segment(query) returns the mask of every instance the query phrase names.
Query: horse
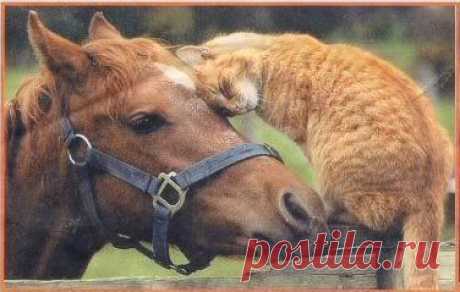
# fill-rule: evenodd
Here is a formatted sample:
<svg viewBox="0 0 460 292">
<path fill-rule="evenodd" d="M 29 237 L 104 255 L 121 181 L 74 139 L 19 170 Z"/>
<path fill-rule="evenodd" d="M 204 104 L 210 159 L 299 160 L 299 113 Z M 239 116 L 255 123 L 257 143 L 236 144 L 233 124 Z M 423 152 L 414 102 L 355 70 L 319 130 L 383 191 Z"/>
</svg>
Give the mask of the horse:
<svg viewBox="0 0 460 292">
<path fill-rule="evenodd" d="M 88 41 L 82 44 L 75 43 L 49 30 L 40 19 L 37 13 L 32 11 L 28 17 L 28 38 L 41 65 L 40 72 L 23 82 L 12 101 L 3 108 L 7 120 L 7 196 L 6 201 L 7 279 L 65 279 L 81 277 L 93 255 L 112 239 L 107 232 L 101 232 L 102 226 L 122 238 L 126 237 L 136 241 L 152 241 L 152 216 L 164 205 L 143 194 L 128 175 L 141 175 L 153 180 L 165 173 L 180 172 L 196 164 L 203 169 L 202 159 L 215 157 L 247 143 L 223 116 L 212 110 L 198 97 L 196 88 L 200 85 L 191 70 L 177 58 L 168 46 L 147 38 L 126 38 L 98 12 L 91 21 Z M 183 203 L 170 218 L 165 240 L 178 247 L 191 262 L 209 261 L 217 255 L 244 254 L 248 238 L 262 238 L 273 242 L 284 239 L 292 241 L 311 236 L 326 228 L 324 207 L 320 198 L 311 188 L 305 185 L 272 154 L 253 155 L 210 175 L 189 187 L 187 192 L 175 188 Z M 89 152 L 104 158 L 100 164 L 124 167 L 128 172 L 123 179 L 104 168 L 91 169 L 87 174 L 91 186 L 84 180 L 74 165 L 85 164 Z M 166 175 L 161 186 L 176 187 L 179 182 Z M 91 219 L 95 212 L 99 224 Z M 153 223 L 153 234 L 159 225 Z M 92 200 L 82 189 L 93 195 Z"/>
</svg>

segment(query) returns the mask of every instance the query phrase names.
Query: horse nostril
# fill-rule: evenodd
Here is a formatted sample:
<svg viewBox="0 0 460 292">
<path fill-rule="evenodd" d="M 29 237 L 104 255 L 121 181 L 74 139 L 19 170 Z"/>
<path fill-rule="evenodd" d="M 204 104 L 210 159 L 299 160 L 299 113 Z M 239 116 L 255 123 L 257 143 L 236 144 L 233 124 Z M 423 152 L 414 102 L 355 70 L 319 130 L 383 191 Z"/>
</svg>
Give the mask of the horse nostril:
<svg viewBox="0 0 460 292">
<path fill-rule="evenodd" d="M 302 200 L 294 194 L 290 192 L 287 192 L 282 195 L 280 205 L 281 213 L 282 215 L 288 223 L 290 225 L 296 228 L 296 229 L 305 230 L 310 226 L 311 216 L 307 213 L 306 208 L 302 204 Z"/>
</svg>

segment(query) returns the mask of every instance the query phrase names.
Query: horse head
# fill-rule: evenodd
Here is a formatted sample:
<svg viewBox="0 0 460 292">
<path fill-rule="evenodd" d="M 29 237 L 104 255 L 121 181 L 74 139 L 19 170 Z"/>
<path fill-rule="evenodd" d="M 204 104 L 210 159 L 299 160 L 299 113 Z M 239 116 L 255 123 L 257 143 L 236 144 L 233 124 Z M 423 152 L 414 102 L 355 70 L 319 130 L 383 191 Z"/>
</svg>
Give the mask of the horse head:
<svg viewBox="0 0 460 292">
<path fill-rule="evenodd" d="M 30 12 L 28 30 L 30 42 L 41 64 L 41 72 L 22 85 L 14 101 L 21 114 L 15 116 L 22 129 L 20 136 L 8 135 L 19 141 L 16 149 L 9 149 L 10 161 L 9 178 L 8 217 L 9 247 L 9 277 L 53 278 L 81 276 L 91 256 L 108 241 L 95 230 L 86 217 L 77 184 L 78 178 L 72 174 L 61 121 L 64 106 L 74 130 L 85 135 L 94 147 L 154 176 L 173 171 L 178 172 L 207 157 L 221 153 L 247 142 L 232 127 L 226 119 L 210 109 L 197 95 L 197 81 L 192 70 L 159 42 L 144 38 L 126 38 L 99 13 L 94 16 L 90 26 L 89 41 L 79 45 L 54 33 L 44 26 L 36 13 Z M 278 160 L 268 156 L 258 156 L 237 163 L 192 186 L 188 191 L 183 206 L 171 219 L 168 238 L 191 259 L 203 256 L 211 258 L 219 254 L 243 254 L 248 238 L 259 237 L 273 241 L 285 239 L 294 240 L 314 234 L 325 227 L 325 212 L 319 196 L 301 181 Z M 96 170 L 91 172 L 92 184 L 98 214 L 105 226 L 113 232 L 124 234 L 137 240 L 151 241 L 152 225 L 152 199 L 131 185 L 104 172 Z"/>
</svg>

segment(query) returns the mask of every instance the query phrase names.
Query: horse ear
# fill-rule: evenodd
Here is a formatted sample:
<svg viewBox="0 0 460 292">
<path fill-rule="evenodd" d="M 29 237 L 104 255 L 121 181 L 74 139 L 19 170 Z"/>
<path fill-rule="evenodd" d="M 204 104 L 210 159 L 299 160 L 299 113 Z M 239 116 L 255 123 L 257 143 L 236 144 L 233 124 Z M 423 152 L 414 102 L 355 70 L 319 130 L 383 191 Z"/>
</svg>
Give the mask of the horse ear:
<svg viewBox="0 0 460 292">
<path fill-rule="evenodd" d="M 120 32 L 104 17 L 102 12 L 96 12 L 92 18 L 90 23 L 89 30 L 89 39 L 92 40 L 114 38 L 120 38 L 122 37 Z"/>
<path fill-rule="evenodd" d="M 40 20 L 38 14 L 34 11 L 30 11 L 28 18 L 28 36 L 35 53 L 41 62 L 54 74 L 72 79 L 76 78 L 85 71 L 90 63 L 90 57 L 82 50 L 80 46 L 52 32 L 46 28 Z"/>
<path fill-rule="evenodd" d="M 194 46 L 188 45 L 190 46 L 184 46 L 175 51 L 177 57 L 187 64 L 192 66 L 196 66 L 206 61 L 204 60 L 211 58 L 212 56 L 210 49 L 206 47 L 198 46 Z"/>
</svg>

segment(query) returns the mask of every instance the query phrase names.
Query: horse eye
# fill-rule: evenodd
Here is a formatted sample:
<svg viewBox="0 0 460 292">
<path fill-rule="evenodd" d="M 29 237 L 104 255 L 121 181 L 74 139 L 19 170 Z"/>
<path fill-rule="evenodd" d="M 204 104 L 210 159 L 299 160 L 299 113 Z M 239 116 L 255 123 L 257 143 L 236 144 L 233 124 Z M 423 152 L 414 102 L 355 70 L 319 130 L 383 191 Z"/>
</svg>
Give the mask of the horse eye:
<svg viewBox="0 0 460 292">
<path fill-rule="evenodd" d="M 166 124 L 166 120 L 161 116 L 159 115 L 143 115 L 143 116 L 133 119 L 131 123 L 130 121 L 130 126 L 136 133 L 143 134 L 147 134 L 157 130 Z"/>
<path fill-rule="evenodd" d="M 38 97 L 38 104 L 40 108 L 43 112 L 48 112 L 51 106 L 52 101 L 50 96 L 46 94 L 40 94 Z"/>
</svg>

